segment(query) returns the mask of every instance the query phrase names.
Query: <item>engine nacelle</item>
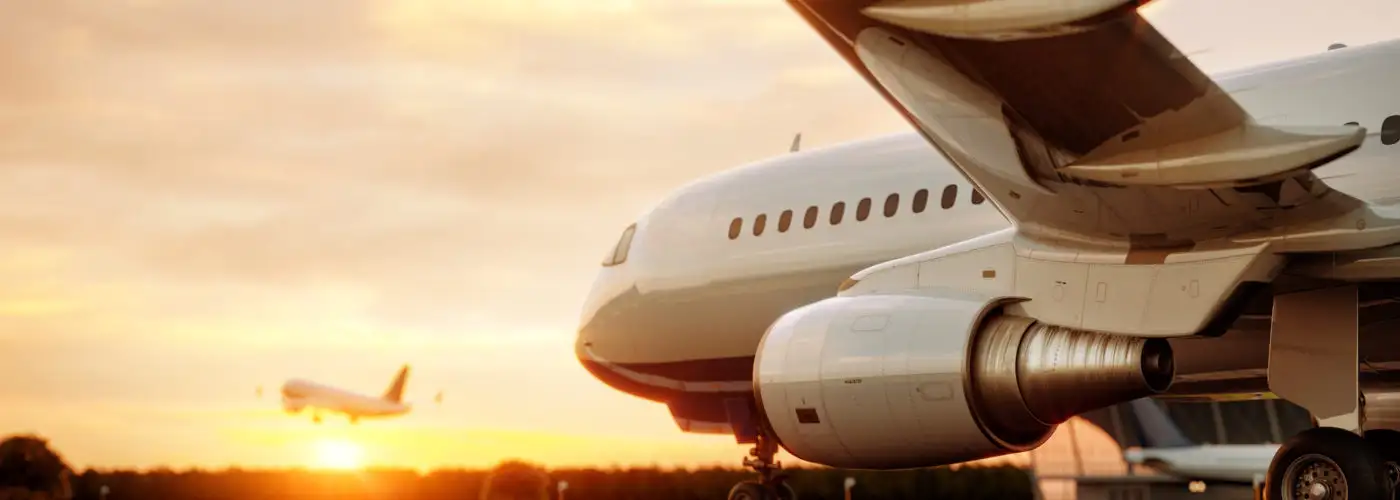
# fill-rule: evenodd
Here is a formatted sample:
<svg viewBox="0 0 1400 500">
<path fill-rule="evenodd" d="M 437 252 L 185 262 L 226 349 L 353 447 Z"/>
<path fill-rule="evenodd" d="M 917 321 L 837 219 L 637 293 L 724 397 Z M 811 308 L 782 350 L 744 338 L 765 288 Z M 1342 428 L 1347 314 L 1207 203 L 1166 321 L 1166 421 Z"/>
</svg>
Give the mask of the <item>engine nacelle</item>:
<svg viewBox="0 0 1400 500">
<path fill-rule="evenodd" d="M 1080 413 L 1166 391 L 1174 378 L 1172 351 L 1166 340 L 1120 336 L 1040 324 L 1032 319 L 1001 314 L 1002 301 L 976 297 L 938 297 L 907 295 L 870 295 L 828 298 L 779 317 L 760 342 L 755 363 L 755 393 L 759 411 L 784 448 L 802 460 L 843 468 L 892 469 L 939 466 L 1029 450 L 1047 441 L 1057 425 Z"/>
</svg>

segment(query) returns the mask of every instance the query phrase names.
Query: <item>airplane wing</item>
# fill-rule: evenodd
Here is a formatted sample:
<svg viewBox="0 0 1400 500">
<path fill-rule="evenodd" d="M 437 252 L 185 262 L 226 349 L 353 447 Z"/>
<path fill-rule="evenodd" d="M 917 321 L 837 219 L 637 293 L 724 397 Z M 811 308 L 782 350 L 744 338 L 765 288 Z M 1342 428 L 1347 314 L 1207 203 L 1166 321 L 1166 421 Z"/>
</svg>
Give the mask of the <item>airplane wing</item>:
<svg viewBox="0 0 1400 500">
<path fill-rule="evenodd" d="M 1366 136 L 1363 127 L 1322 123 L 1314 127 L 1278 127 L 1261 125 L 1136 12 L 1148 0 L 788 0 L 792 7 L 1010 219 L 1023 233 L 1077 241 L 1111 242 L 1137 248 L 1189 247 L 1197 242 L 1328 221 L 1364 208 L 1365 204 L 1320 182 L 1311 169 L 1354 151 Z"/>
</svg>

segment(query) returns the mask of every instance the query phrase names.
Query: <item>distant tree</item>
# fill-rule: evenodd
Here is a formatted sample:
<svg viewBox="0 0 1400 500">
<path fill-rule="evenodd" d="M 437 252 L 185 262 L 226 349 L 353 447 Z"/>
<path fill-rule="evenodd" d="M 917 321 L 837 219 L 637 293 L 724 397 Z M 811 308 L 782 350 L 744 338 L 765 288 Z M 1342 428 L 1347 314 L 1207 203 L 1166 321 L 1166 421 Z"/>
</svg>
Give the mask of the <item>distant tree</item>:
<svg viewBox="0 0 1400 500">
<path fill-rule="evenodd" d="M 0 441 L 0 500 L 70 499 L 73 495 L 69 481 L 71 469 L 58 454 L 49 448 L 47 441 L 37 436 L 29 435 L 16 435 Z"/>
<path fill-rule="evenodd" d="M 481 489 L 480 500 L 549 500 L 550 477 L 539 467 L 519 460 L 510 460 L 498 464 L 485 479 Z"/>
</svg>

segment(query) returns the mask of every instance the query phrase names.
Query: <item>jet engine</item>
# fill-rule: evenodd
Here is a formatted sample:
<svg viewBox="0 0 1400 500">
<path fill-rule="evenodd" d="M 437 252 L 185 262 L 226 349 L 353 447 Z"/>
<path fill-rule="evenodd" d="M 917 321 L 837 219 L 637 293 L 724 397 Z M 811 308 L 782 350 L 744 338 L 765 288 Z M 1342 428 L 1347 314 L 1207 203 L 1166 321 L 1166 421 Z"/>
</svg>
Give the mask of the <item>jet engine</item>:
<svg viewBox="0 0 1400 500">
<path fill-rule="evenodd" d="M 1081 413 L 1166 391 L 1174 378 L 1172 350 L 1165 340 L 1122 336 L 1047 325 L 1001 312 L 1006 300 L 952 296 L 876 295 L 829 298 L 789 312 L 772 324 L 760 343 L 755 361 L 754 388 L 758 410 L 781 445 L 797 458 L 838 468 L 895 469 L 946 465 L 1033 449 L 1047 440 L 1057 425 Z"/>
</svg>

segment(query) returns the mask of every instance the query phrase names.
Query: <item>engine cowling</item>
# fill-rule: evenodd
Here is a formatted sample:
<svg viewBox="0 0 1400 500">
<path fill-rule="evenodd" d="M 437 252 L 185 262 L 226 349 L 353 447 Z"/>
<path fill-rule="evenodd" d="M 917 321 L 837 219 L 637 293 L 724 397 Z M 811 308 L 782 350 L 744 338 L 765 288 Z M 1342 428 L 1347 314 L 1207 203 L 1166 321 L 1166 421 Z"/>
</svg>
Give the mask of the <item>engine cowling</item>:
<svg viewBox="0 0 1400 500">
<path fill-rule="evenodd" d="M 1041 324 L 1028 318 L 1002 314 L 1003 300 L 966 296 L 867 295 L 829 298 L 789 312 L 773 323 L 761 341 L 755 362 L 754 385 L 759 411 L 784 448 L 800 459 L 836 467 L 870 469 L 897 469 L 945 465 L 1034 449 L 1050 437 L 1057 425 L 1081 413 L 1165 391 L 1174 377 L 1172 350 L 1165 340 L 1120 336 Z"/>
</svg>

